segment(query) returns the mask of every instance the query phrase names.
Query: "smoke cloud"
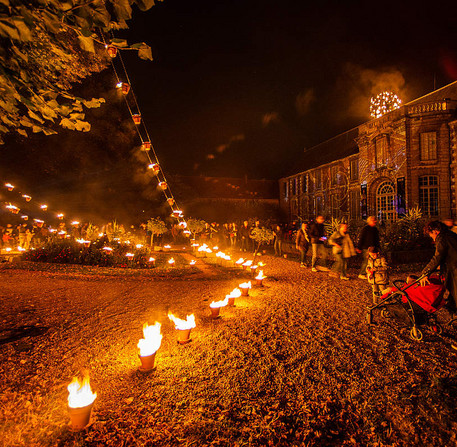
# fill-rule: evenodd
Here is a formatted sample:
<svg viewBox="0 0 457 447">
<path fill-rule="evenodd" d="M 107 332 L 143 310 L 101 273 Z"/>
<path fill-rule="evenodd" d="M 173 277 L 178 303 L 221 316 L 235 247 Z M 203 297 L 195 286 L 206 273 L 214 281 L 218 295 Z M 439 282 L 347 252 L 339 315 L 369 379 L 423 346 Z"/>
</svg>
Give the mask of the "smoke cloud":
<svg viewBox="0 0 457 447">
<path fill-rule="evenodd" d="M 345 117 L 354 117 L 364 119 L 369 118 L 369 110 L 370 98 L 384 91 L 391 91 L 399 96 L 403 103 L 407 101 L 407 94 L 405 86 L 405 79 L 402 73 L 396 67 L 390 67 L 380 70 L 365 68 L 355 64 L 347 63 L 344 68 L 341 76 L 337 83 L 337 89 L 348 96 L 349 105 L 345 110 Z"/>
<path fill-rule="evenodd" d="M 276 112 L 271 112 L 264 114 L 262 117 L 262 123 L 263 127 L 266 127 L 272 123 L 278 122 L 279 120 L 279 114 Z"/>
<path fill-rule="evenodd" d="M 302 116 L 308 113 L 312 104 L 316 98 L 315 97 L 314 88 L 310 88 L 303 91 L 297 95 L 295 102 L 295 106 L 298 114 Z"/>
</svg>

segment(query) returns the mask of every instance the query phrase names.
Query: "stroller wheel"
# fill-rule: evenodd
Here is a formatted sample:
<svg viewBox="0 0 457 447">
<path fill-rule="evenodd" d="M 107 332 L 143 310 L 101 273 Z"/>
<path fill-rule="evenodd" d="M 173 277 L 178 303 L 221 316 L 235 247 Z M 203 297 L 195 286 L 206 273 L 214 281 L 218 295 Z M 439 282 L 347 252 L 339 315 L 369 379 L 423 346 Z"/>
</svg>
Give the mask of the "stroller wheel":
<svg viewBox="0 0 457 447">
<path fill-rule="evenodd" d="M 381 316 L 384 318 L 389 318 L 391 317 L 391 313 L 386 309 L 384 307 L 381 311 Z"/>
<path fill-rule="evenodd" d="M 412 339 L 416 341 L 420 341 L 423 339 L 423 335 L 421 331 L 414 326 L 411 330 L 410 333 L 411 340 Z"/>
</svg>

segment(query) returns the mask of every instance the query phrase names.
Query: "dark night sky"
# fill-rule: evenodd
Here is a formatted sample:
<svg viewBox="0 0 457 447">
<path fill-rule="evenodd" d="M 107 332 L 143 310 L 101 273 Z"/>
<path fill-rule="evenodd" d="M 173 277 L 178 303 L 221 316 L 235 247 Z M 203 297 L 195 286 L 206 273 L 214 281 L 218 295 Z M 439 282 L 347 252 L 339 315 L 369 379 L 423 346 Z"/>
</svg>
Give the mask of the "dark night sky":
<svg viewBox="0 0 457 447">
<path fill-rule="evenodd" d="M 386 89 L 394 90 L 406 102 L 457 79 L 457 2 L 395 2 L 264 0 L 165 0 L 146 12 L 136 10 L 128 31 L 119 32 L 117 37 L 127 37 L 130 43 L 145 41 L 152 47 L 154 62 L 142 61 L 132 52 L 123 52 L 130 77 L 161 163 L 167 174 L 185 174 L 276 179 L 292 168 L 295 160 L 303 154 L 304 149 L 368 120 L 369 97 Z M 133 204 L 137 197 L 150 199 L 154 194 L 144 195 L 139 181 L 133 129 L 124 105 L 115 91 L 113 71 L 108 69 L 86 81 L 76 91 L 83 96 L 106 96 L 107 104 L 89 114 L 93 129 L 87 134 L 65 131 L 51 137 L 33 136 L 27 140 L 20 137 L 3 147 L 0 172 L 7 181 L 18 182 L 35 194 L 60 195 L 60 202 L 76 208 L 80 202 L 101 203 L 104 195 L 132 205 L 129 214 L 144 204 Z M 120 190 L 130 194 L 121 198 Z M 106 201 L 106 209 L 114 207 Z"/>
<path fill-rule="evenodd" d="M 246 174 L 256 177 L 278 178 L 304 149 L 368 119 L 369 96 L 386 88 L 394 89 L 405 100 L 410 100 L 440 86 L 457 79 L 457 7 L 451 3 L 403 2 L 320 1 L 311 3 L 303 1 L 252 1 L 165 0 L 146 13 L 136 13 L 128 36 L 130 41 L 146 41 L 153 47 L 154 63 L 139 62 L 130 54 L 127 62 L 144 114 L 158 150 L 172 171 L 234 176 Z"/>
</svg>

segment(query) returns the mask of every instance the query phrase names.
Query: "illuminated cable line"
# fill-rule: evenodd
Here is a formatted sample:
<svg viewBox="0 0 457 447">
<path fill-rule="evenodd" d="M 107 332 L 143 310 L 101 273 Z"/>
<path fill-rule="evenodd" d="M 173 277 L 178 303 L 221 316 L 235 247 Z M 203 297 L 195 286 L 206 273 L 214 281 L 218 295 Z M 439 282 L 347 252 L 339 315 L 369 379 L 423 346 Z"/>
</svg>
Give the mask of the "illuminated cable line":
<svg viewBox="0 0 457 447">
<path fill-rule="evenodd" d="M 133 86 L 122 57 L 121 52 L 122 51 L 117 51 L 121 63 L 125 78 L 129 86 L 129 91 L 123 95 L 126 104 L 132 119 L 134 115 L 132 108 L 129 103 L 127 97 L 130 93 L 134 101 L 138 114 L 141 118 L 140 124 L 136 124 L 134 120 L 136 130 L 142 145 L 146 142 L 149 142 L 156 163 L 159 169 L 156 175 L 159 188 L 161 183 L 165 183 L 167 188 L 161 188 L 164 195 L 172 211 L 172 215 L 178 220 L 179 224 L 183 223 L 186 230 L 187 226 L 185 219 L 180 215 L 177 216 L 173 211 L 180 211 L 172 192 L 168 184 L 166 177 L 159 160 L 142 115 L 136 96 L 133 90 Z M 118 84 L 123 85 L 114 63 L 114 57 L 111 57 L 111 64 Z M 145 152 L 150 165 L 154 164 L 148 150 L 143 152 Z M 139 128 L 141 124 L 146 134 L 147 140 L 144 139 Z M 102 38 L 106 48 L 108 48 L 104 37 L 102 33 Z M 111 32 L 112 39 L 114 37 L 113 31 Z M 121 49 L 116 47 L 119 50 Z"/>
</svg>

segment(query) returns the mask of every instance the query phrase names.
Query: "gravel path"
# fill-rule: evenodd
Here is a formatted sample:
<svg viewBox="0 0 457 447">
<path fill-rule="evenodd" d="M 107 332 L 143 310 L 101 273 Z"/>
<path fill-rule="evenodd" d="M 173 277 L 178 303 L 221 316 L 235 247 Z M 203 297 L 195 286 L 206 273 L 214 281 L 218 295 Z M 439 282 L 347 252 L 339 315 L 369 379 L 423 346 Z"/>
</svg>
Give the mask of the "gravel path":
<svg viewBox="0 0 457 447">
<path fill-rule="evenodd" d="M 453 329 L 444 337 L 427 332 L 422 343 L 410 341 L 407 331 L 394 322 L 377 319 L 379 323 L 368 327 L 365 322 L 365 308 L 370 296 L 367 284 L 359 280 L 343 282 L 324 273 L 312 273 L 291 260 L 264 256 L 266 280 L 263 288 L 254 287 L 249 298 L 239 298 L 235 308 L 222 308 L 220 320 L 211 320 L 208 306 L 211 301 L 221 299 L 247 277 L 244 272 L 209 266 L 171 278 L 166 276 L 75 274 L 75 267 L 63 268 L 55 272 L 32 271 L 22 268 L 0 268 L 0 330 L 0 421 L 0 444 L 7 446 L 137 446 L 183 445 L 187 446 L 302 445 L 336 446 L 347 445 L 374 446 L 451 446 L 456 445 L 457 352 L 451 350 L 449 336 L 455 336 Z M 94 408 L 92 426 L 77 434 L 69 432 L 66 405 L 66 387 L 72 377 L 84 369 L 90 373 L 92 387 L 99 393 Z M 150 375 L 138 373 L 137 345 L 145 321 L 162 323 L 163 341 L 157 356 L 157 369 Z M 177 345 L 174 327 L 166 317 L 169 310 L 181 317 L 195 312 L 197 327 L 192 332 L 192 342 L 185 346 Z"/>
</svg>

